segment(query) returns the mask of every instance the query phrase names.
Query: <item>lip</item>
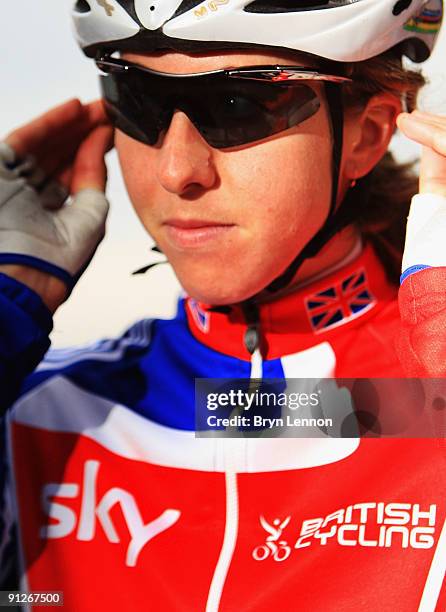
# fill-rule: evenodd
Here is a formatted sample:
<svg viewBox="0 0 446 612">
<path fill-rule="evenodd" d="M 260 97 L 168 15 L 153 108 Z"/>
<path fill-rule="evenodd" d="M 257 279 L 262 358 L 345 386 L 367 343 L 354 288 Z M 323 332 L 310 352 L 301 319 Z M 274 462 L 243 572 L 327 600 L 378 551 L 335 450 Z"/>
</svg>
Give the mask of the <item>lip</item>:
<svg viewBox="0 0 446 612">
<path fill-rule="evenodd" d="M 230 231 L 235 228 L 234 224 L 225 223 L 211 220 L 193 219 L 175 219 L 166 220 L 163 224 L 165 228 L 167 238 L 173 247 L 182 249 L 193 248 L 197 248 L 205 246 L 212 246 L 212 244 L 225 239 Z"/>
</svg>

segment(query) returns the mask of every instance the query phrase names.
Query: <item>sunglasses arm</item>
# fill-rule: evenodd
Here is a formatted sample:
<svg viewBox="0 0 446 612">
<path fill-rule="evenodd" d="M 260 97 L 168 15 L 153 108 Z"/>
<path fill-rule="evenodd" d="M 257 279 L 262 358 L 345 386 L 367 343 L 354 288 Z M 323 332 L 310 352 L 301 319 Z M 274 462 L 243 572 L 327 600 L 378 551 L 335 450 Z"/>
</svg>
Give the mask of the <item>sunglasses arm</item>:
<svg viewBox="0 0 446 612">
<path fill-rule="evenodd" d="M 303 67 L 297 66 L 276 66 L 272 67 L 260 67 L 256 68 L 250 67 L 227 71 L 228 76 L 232 78 L 239 78 L 253 80 L 272 82 L 300 81 L 304 80 L 321 81 L 336 83 L 340 83 L 352 82 L 352 79 L 346 77 L 335 75 L 329 75 Z"/>
<path fill-rule="evenodd" d="M 307 80 L 331 82 L 340 84 L 353 81 L 349 78 L 336 75 L 330 75 L 300 66 L 250 66 L 232 69 L 226 69 L 200 73 L 186 74 L 175 74 L 159 72 L 154 71 L 148 68 L 119 59 L 106 56 L 101 56 L 96 59 L 96 63 L 99 69 L 106 73 L 122 73 L 134 69 L 164 76 L 183 78 L 185 77 L 210 75 L 215 74 L 224 74 L 230 78 L 238 79 L 251 80 L 273 83 L 283 83 L 295 81 L 303 81 Z"/>
</svg>

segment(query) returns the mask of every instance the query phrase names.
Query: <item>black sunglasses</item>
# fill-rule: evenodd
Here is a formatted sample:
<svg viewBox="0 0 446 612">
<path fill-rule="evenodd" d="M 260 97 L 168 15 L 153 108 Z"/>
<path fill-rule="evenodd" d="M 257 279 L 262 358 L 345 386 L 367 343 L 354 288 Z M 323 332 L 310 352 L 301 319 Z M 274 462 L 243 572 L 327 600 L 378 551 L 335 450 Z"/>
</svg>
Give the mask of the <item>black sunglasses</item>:
<svg viewBox="0 0 446 612">
<path fill-rule="evenodd" d="M 295 66 L 252 66 L 190 74 L 174 74 L 159 72 L 122 60 L 109 57 L 96 59 L 97 67 L 107 75 L 101 75 L 101 88 L 107 111 L 114 126 L 133 138 L 148 145 L 155 145 L 161 133 L 168 130 L 175 109 L 185 113 L 210 146 L 221 149 L 238 146 L 260 140 L 298 125 L 316 113 L 320 107 L 319 93 L 304 81 L 318 81 L 343 84 L 352 80 L 345 77 L 323 74 L 311 69 Z"/>
</svg>

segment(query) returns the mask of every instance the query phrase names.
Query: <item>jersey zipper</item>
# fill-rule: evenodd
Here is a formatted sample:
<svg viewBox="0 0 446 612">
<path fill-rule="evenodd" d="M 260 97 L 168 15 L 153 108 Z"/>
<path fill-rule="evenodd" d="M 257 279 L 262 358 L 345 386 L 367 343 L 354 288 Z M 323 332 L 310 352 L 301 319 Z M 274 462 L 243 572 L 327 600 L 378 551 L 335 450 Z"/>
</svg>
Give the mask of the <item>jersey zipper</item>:
<svg viewBox="0 0 446 612">
<path fill-rule="evenodd" d="M 226 504 L 226 515 L 224 536 L 219 558 L 215 569 L 210 588 L 206 608 L 206 612 L 218 612 L 223 592 L 236 544 L 238 532 L 239 518 L 239 504 L 237 474 L 237 456 L 242 447 L 241 444 L 245 441 L 240 439 L 223 439 L 225 458 L 225 482 Z"/>
<path fill-rule="evenodd" d="M 219 558 L 215 569 L 210 588 L 205 612 L 218 612 L 225 584 L 232 560 L 237 540 L 239 523 L 239 503 L 237 473 L 237 467 L 243 465 L 243 454 L 245 450 L 246 440 L 242 438 L 228 439 L 222 439 L 224 452 L 225 470 L 226 516 L 224 536 Z M 261 349 L 261 337 L 258 306 L 248 300 L 244 304 L 243 309 L 247 324 L 247 329 L 244 336 L 244 344 L 251 356 L 250 383 L 250 390 L 254 391 L 261 383 L 263 371 L 263 361 Z"/>
</svg>

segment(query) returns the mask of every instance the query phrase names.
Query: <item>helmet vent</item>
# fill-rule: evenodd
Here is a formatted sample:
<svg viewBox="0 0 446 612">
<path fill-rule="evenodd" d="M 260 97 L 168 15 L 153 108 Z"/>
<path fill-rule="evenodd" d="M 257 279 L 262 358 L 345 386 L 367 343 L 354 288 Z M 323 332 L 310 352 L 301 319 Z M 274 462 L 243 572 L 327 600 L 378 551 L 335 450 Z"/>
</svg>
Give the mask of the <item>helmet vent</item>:
<svg viewBox="0 0 446 612">
<path fill-rule="evenodd" d="M 412 3 L 412 0 L 398 0 L 394 6 L 393 11 L 393 15 L 397 16 L 402 13 L 402 12 L 408 8 L 409 8 Z"/>
<path fill-rule="evenodd" d="M 255 0 L 246 6 L 244 10 L 247 12 L 260 13 L 270 13 L 293 12 L 308 11 L 335 8 L 349 5 L 362 0 Z"/>
<path fill-rule="evenodd" d="M 91 7 L 87 1 L 85 0 L 77 0 L 77 1 L 74 7 L 74 11 L 80 13 L 86 13 L 91 12 Z"/>
</svg>

